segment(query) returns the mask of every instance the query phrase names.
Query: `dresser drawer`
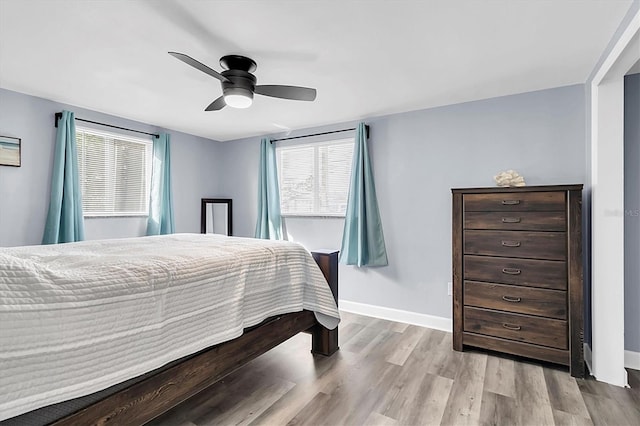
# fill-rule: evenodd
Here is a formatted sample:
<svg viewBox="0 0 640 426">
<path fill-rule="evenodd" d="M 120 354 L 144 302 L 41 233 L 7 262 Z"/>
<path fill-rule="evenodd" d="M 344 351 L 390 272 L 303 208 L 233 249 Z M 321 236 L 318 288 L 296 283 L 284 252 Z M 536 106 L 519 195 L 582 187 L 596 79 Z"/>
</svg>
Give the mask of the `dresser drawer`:
<svg viewBox="0 0 640 426">
<path fill-rule="evenodd" d="M 505 192 L 503 193 L 473 194 L 465 194 L 463 197 L 464 211 L 559 211 L 565 211 L 565 194 L 562 192 Z"/>
<path fill-rule="evenodd" d="M 464 305 L 539 316 L 560 319 L 567 319 L 567 299 L 565 291 L 552 290 L 501 284 L 464 281 Z"/>
<path fill-rule="evenodd" d="M 567 332 L 567 322 L 560 320 L 504 312 L 464 306 L 464 331 L 497 337 L 560 349 L 568 349 Z"/>
<path fill-rule="evenodd" d="M 471 230 L 464 230 L 464 254 L 542 259 L 553 260 L 566 260 L 566 232 L 543 232 L 509 231 Z"/>
<path fill-rule="evenodd" d="M 554 261 L 478 256 L 465 255 L 463 260 L 464 268 L 464 279 L 466 280 L 513 284 L 533 287 L 567 290 L 567 266 L 565 261 Z"/>
<path fill-rule="evenodd" d="M 566 214 L 562 211 L 557 212 L 466 212 L 464 215 L 464 229 L 510 230 L 537 231 L 566 231 Z"/>
</svg>

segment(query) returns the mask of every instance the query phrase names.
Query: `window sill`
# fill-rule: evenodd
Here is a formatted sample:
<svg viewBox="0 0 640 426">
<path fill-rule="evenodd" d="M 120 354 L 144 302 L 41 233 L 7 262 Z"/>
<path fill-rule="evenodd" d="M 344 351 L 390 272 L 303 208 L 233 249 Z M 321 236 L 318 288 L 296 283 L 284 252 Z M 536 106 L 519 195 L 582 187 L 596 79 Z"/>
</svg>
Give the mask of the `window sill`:
<svg viewBox="0 0 640 426">
<path fill-rule="evenodd" d="M 148 214 L 142 214 L 138 215 L 98 215 L 84 216 L 84 219 L 107 219 L 112 218 L 116 219 L 129 218 L 148 218 Z"/>
<path fill-rule="evenodd" d="M 346 215 L 314 215 L 312 214 L 306 215 L 283 214 L 280 216 L 283 218 L 304 219 L 344 219 Z"/>
</svg>

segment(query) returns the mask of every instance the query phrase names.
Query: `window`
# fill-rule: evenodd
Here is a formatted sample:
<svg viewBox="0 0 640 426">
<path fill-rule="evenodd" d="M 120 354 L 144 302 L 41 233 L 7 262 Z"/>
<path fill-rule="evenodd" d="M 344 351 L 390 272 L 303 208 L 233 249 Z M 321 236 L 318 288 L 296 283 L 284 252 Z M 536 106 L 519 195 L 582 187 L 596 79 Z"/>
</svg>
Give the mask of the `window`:
<svg viewBox="0 0 640 426">
<path fill-rule="evenodd" d="M 139 216 L 148 215 L 149 196 L 151 176 L 152 153 L 153 141 L 77 127 L 76 134 L 79 170 L 83 201 L 83 211 L 85 217 L 107 216 Z"/>
<path fill-rule="evenodd" d="M 345 216 L 350 180 L 351 166 L 354 144 L 353 138 L 332 141 L 276 147 L 282 214 L 292 216 Z"/>
</svg>

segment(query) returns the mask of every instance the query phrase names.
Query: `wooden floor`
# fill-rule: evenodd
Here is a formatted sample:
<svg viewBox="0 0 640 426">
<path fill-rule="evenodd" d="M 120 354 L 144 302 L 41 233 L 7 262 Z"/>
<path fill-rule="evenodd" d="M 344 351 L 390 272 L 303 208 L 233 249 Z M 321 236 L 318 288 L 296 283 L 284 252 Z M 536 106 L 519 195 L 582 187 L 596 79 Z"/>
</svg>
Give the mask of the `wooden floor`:
<svg viewBox="0 0 640 426">
<path fill-rule="evenodd" d="M 340 351 L 330 358 L 310 355 L 310 336 L 301 334 L 276 348 L 152 422 L 152 425 L 416 425 L 476 425 L 640 425 L 640 372 L 629 370 L 632 389 L 624 389 L 591 380 L 575 380 L 564 369 L 480 352 L 452 352 L 450 333 L 345 313 L 340 328 Z"/>
</svg>

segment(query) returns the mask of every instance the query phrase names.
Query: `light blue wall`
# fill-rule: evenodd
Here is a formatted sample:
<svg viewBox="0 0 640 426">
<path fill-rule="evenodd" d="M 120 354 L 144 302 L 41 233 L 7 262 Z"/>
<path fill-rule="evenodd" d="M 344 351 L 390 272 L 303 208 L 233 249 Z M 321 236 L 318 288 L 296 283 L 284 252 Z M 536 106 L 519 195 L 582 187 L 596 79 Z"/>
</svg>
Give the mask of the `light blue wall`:
<svg viewBox="0 0 640 426">
<path fill-rule="evenodd" d="M 54 114 L 64 109 L 75 111 L 77 117 L 150 132 L 165 131 L 156 127 L 11 91 L 0 89 L 0 135 L 22 138 L 22 167 L 0 166 L 0 246 L 10 246 L 40 244 L 48 207 L 53 151 L 55 137 Z M 200 216 L 200 197 L 222 196 L 218 170 L 222 161 L 219 152 L 220 143 L 170 130 L 172 140 L 172 176 L 177 232 L 199 232 Z M 87 239 L 111 238 L 143 235 L 146 228 L 146 218 L 102 218 L 85 220 L 86 234 Z"/>
<path fill-rule="evenodd" d="M 624 160 L 625 200 L 625 215 L 624 219 L 625 235 L 624 249 L 625 253 L 625 285 L 624 289 L 625 305 L 625 350 L 640 352 L 640 228 L 640 73 L 625 77 L 625 108 L 624 146 L 625 156 Z"/>
<path fill-rule="evenodd" d="M 451 298 L 447 296 L 446 283 L 451 280 L 451 187 L 494 186 L 492 177 L 500 171 L 513 168 L 525 176 L 528 184 L 583 183 L 585 178 L 585 102 L 583 85 L 565 87 L 365 120 L 371 127 L 370 151 L 389 258 L 389 267 L 357 269 L 351 266 L 340 265 L 340 299 L 443 317 L 451 317 Z M 253 236 L 256 217 L 259 137 L 222 143 L 223 192 L 234 199 L 234 234 L 245 236 Z M 309 248 L 339 248 L 343 224 L 341 219 L 287 219 L 286 224 L 288 233 Z M 291 135 L 353 127 L 353 122 L 295 132 Z"/>
</svg>

